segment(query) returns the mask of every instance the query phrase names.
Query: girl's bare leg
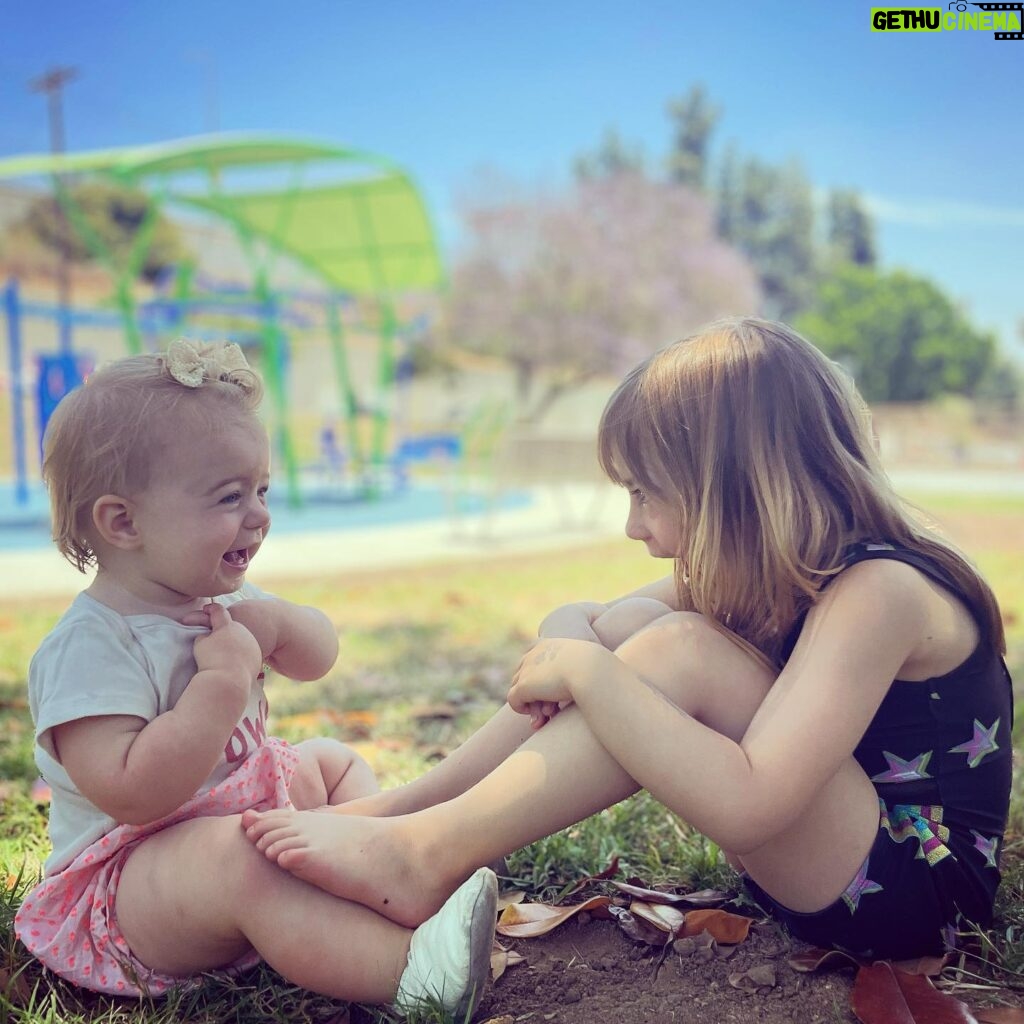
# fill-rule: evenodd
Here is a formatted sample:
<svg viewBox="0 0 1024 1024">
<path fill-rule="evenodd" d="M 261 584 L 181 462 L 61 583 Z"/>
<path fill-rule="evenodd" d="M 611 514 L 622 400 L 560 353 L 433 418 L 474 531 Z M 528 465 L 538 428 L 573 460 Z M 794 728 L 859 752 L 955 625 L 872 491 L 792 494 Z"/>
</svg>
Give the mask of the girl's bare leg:
<svg viewBox="0 0 1024 1024">
<path fill-rule="evenodd" d="M 434 911 L 446 895 L 477 866 L 623 799 L 644 783 L 656 798 L 663 765 L 652 765 L 649 779 L 634 780 L 609 756 L 577 709 L 569 708 L 556 716 L 471 789 L 443 803 L 404 817 L 378 819 L 288 812 L 247 813 L 242 817 L 249 836 L 271 859 L 298 876 L 339 895 L 362 902 L 404 924 L 415 924 Z M 823 788 L 800 821 L 742 858 L 744 866 L 768 892 L 795 910 L 812 911 L 827 905 L 841 893 L 864 860 L 879 824 L 875 791 L 852 758 Z M 677 613 L 661 618 L 626 642 L 617 653 L 643 677 L 692 717 L 738 742 L 771 685 L 771 672 L 698 615 Z"/>
<path fill-rule="evenodd" d="M 237 816 L 194 819 L 166 829 L 145 840 L 128 858 L 119 881 L 116 908 L 118 921 L 133 954 L 147 966 L 162 973 L 185 976 L 231 963 L 254 948 L 280 974 L 295 984 L 333 997 L 370 1002 L 387 1002 L 394 999 L 409 949 L 411 932 L 363 906 L 339 899 L 286 873 L 258 853 L 244 837 Z"/>
</svg>

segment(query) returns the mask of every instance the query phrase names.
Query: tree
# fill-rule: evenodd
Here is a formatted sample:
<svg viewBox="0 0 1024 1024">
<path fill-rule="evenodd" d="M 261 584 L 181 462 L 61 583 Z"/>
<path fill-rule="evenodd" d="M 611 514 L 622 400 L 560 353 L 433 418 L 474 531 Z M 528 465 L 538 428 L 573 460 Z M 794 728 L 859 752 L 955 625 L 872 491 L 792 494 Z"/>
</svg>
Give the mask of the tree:
<svg viewBox="0 0 1024 1024">
<path fill-rule="evenodd" d="M 814 212 L 811 188 L 799 165 L 793 162 L 778 168 L 751 157 L 741 161 L 731 149 L 726 152 L 720 169 L 716 205 L 717 226 L 722 237 L 740 249 L 757 269 L 768 315 L 789 321 L 809 305 L 814 292 L 817 254 L 814 243 Z"/>
<path fill-rule="evenodd" d="M 445 320 L 452 340 L 461 347 L 501 357 L 515 369 L 520 407 L 528 418 L 537 418 L 561 393 L 601 374 L 618 374 L 657 348 L 719 315 L 754 311 L 759 300 L 756 277 L 740 254 L 716 237 L 710 205 L 693 190 L 622 173 L 611 177 L 580 182 L 564 195 L 477 202 L 463 210 L 468 246 L 454 266 Z"/>
<path fill-rule="evenodd" d="M 870 216 L 864 207 L 859 194 L 853 190 L 837 189 L 830 193 L 827 211 L 827 225 L 829 248 L 834 258 L 869 267 L 874 266 L 876 261 L 874 226 Z"/>
<path fill-rule="evenodd" d="M 668 158 L 669 179 L 676 184 L 702 190 L 706 187 L 709 140 L 720 115 L 720 109 L 712 104 L 702 86 L 698 84 L 691 87 L 685 95 L 669 102 L 668 113 L 674 127 L 673 145 Z"/>
<path fill-rule="evenodd" d="M 103 253 L 119 266 L 124 264 L 139 232 L 150 214 L 152 201 L 140 191 L 102 182 L 90 182 L 70 189 L 70 200 L 90 239 L 85 237 L 73 217 L 65 241 L 56 199 L 48 196 L 39 198 L 32 203 L 19 227 L 50 250 L 59 253 L 64 245 L 72 262 L 84 262 L 97 257 L 96 246 L 102 247 Z M 187 254 L 177 227 L 157 212 L 152 227 L 147 250 L 140 272 L 144 278 L 153 279 L 163 270 L 183 260 Z"/>
<path fill-rule="evenodd" d="M 864 397 L 870 401 L 912 401 L 932 399 L 944 392 L 972 396 L 986 379 L 997 356 L 995 340 L 991 334 L 976 330 L 943 292 L 929 281 L 901 270 L 883 274 L 873 269 L 848 263 L 837 266 L 828 278 L 821 282 L 814 307 L 797 321 L 797 326 L 826 353 L 850 368 Z"/>
<path fill-rule="evenodd" d="M 613 126 L 606 130 L 599 147 L 592 153 L 579 155 L 574 162 L 574 172 L 578 180 L 587 181 L 624 174 L 643 175 L 645 162 L 641 148 L 637 146 L 630 147 L 625 144 Z"/>
</svg>

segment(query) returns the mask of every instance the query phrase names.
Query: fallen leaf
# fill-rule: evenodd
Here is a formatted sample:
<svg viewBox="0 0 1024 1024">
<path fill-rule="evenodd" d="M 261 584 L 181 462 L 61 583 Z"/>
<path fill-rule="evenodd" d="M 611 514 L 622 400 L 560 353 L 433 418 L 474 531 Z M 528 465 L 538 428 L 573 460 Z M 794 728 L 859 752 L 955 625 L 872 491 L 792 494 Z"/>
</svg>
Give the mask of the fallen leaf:
<svg viewBox="0 0 1024 1024">
<path fill-rule="evenodd" d="M 686 915 L 674 907 L 635 900 L 630 904 L 629 909 L 631 913 L 646 920 L 660 930 L 668 933 L 673 938 L 682 933 Z"/>
<path fill-rule="evenodd" d="M 20 1006 L 28 1005 L 31 1000 L 32 993 L 26 980 L 19 971 L 13 974 L 4 968 L 0 968 L 0 993 L 4 994 L 11 1003 Z"/>
<path fill-rule="evenodd" d="M 1024 1024 L 1024 1009 L 1013 1007 L 988 1007 L 973 1010 L 975 1018 L 979 1024 Z"/>
<path fill-rule="evenodd" d="M 607 896 L 596 896 L 582 903 L 566 907 L 562 906 L 556 907 L 545 904 L 527 903 L 507 906 L 500 915 L 496 929 L 498 933 L 506 936 L 523 938 L 540 936 L 546 934 L 580 912 L 585 910 L 600 916 L 607 916 L 611 901 Z"/>
<path fill-rule="evenodd" d="M 672 933 L 666 932 L 623 907 L 612 905 L 607 910 L 615 919 L 624 933 L 634 941 L 641 942 L 654 946 L 664 946 L 671 942 L 673 937 Z"/>
<path fill-rule="evenodd" d="M 618 872 L 619 856 L 615 855 L 605 869 L 593 875 L 588 876 L 580 881 L 564 895 L 570 895 L 584 888 L 592 882 L 608 880 Z"/>
<path fill-rule="evenodd" d="M 522 903 L 526 895 L 524 890 L 511 890 L 499 895 L 497 905 L 499 915 L 507 906 L 517 905 Z"/>
<path fill-rule="evenodd" d="M 915 975 L 896 970 L 888 962 L 878 961 L 860 968 L 855 979 L 850 1000 L 851 1009 L 862 1024 L 977 1024 L 976 1019 L 963 1002 L 937 990 L 926 975 Z"/>
<path fill-rule="evenodd" d="M 908 974 L 922 974 L 931 977 L 937 977 L 942 970 L 953 958 L 951 954 L 947 954 L 940 956 L 928 956 L 907 960 L 891 961 L 893 968 Z"/>
<path fill-rule="evenodd" d="M 434 720 L 450 720 L 456 718 L 460 713 L 460 709 L 451 703 L 440 703 L 411 710 L 410 717 L 417 721 Z"/>
<path fill-rule="evenodd" d="M 755 991 L 764 987 L 773 988 L 777 985 L 777 976 L 775 966 L 769 963 L 758 964 L 743 972 L 730 974 L 728 980 L 730 985 L 735 988 L 746 991 Z"/>
<path fill-rule="evenodd" d="M 752 922 L 751 918 L 734 914 L 718 909 L 697 909 L 688 912 L 685 916 L 683 935 L 695 935 L 706 929 L 719 943 L 734 944 L 744 941 L 747 937 Z"/>
<path fill-rule="evenodd" d="M 490 1018 L 486 1021 L 482 1024 L 514 1024 L 515 1020 L 512 1015 L 502 1015 L 500 1016 Z"/>
<path fill-rule="evenodd" d="M 669 905 L 712 906 L 728 901 L 732 896 L 721 891 L 708 889 L 697 892 L 684 894 L 668 893 L 650 889 L 624 882 L 613 881 L 611 884 L 624 893 L 633 897 L 649 903 L 660 903 Z"/>
<path fill-rule="evenodd" d="M 804 973 L 814 972 L 824 967 L 851 966 L 862 966 L 865 962 L 852 954 L 840 950 L 812 947 L 797 953 L 788 959 L 788 963 L 794 970 Z"/>
<path fill-rule="evenodd" d="M 496 944 L 490 956 L 491 975 L 492 981 L 496 981 L 503 975 L 507 968 L 525 962 L 525 956 L 513 950 L 509 950 Z"/>
</svg>

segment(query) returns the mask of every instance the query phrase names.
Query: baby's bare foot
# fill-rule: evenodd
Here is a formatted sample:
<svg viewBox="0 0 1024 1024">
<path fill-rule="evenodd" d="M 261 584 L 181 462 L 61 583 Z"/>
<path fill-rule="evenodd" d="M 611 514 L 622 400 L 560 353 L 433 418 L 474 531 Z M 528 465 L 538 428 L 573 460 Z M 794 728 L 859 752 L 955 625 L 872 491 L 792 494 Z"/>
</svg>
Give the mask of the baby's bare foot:
<svg viewBox="0 0 1024 1024">
<path fill-rule="evenodd" d="M 463 878 L 453 879 L 427 869 L 426 865 L 437 865 L 437 859 L 423 855 L 416 828 L 409 825 L 407 819 L 368 818 L 307 811 L 277 810 L 264 812 L 246 811 L 241 818 L 247 836 L 268 858 L 298 878 L 338 896 L 368 906 L 384 916 L 407 927 L 415 927 L 434 913 Z"/>
</svg>

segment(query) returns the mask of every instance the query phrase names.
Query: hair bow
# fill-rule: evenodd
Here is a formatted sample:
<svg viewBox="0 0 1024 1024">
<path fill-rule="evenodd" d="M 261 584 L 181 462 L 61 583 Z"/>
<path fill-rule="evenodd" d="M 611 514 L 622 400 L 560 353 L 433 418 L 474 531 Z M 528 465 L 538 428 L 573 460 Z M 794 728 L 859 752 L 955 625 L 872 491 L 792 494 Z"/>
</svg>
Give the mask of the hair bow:
<svg viewBox="0 0 1024 1024">
<path fill-rule="evenodd" d="M 165 360 L 168 371 L 175 380 L 189 388 L 200 387 L 204 379 L 221 380 L 231 380 L 234 372 L 239 370 L 251 372 L 244 354 L 237 343 L 197 343 L 185 338 L 180 338 L 171 342 L 168 347 Z"/>
</svg>

